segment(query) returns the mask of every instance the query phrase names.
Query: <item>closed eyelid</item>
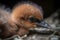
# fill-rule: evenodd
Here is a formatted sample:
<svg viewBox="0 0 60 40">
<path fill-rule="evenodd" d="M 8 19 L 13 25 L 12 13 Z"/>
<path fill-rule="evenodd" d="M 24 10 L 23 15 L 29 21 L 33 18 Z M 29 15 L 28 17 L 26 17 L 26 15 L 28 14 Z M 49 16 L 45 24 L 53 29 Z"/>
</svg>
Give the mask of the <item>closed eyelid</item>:
<svg viewBox="0 0 60 40">
<path fill-rule="evenodd" d="M 32 22 L 38 22 L 39 24 L 40 20 L 34 17 L 30 17 L 29 20 Z"/>
</svg>

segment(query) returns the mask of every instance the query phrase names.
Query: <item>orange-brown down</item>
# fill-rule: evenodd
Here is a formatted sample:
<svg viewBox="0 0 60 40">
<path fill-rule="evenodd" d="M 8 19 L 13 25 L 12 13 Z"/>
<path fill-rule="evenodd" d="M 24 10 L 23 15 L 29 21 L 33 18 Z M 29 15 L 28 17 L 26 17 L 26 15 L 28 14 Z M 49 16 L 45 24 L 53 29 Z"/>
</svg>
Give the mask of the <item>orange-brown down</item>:
<svg viewBox="0 0 60 40">
<path fill-rule="evenodd" d="M 36 22 L 32 22 L 28 19 L 31 17 L 34 17 L 38 19 L 38 20 L 42 20 L 43 18 L 42 11 L 38 8 L 33 5 L 29 4 L 24 3 L 26 4 L 21 4 L 15 7 L 12 11 L 11 16 L 8 17 L 10 17 L 7 22 L 8 23 L 2 24 L 5 26 L 1 26 L 3 31 L 3 32 L 0 33 L 0 34 L 2 38 L 6 38 L 13 35 L 18 35 L 22 36 L 30 32 L 29 31 L 29 30 L 34 28 L 37 27 L 35 23 Z M 2 37 L 3 36 L 5 37 Z"/>
</svg>

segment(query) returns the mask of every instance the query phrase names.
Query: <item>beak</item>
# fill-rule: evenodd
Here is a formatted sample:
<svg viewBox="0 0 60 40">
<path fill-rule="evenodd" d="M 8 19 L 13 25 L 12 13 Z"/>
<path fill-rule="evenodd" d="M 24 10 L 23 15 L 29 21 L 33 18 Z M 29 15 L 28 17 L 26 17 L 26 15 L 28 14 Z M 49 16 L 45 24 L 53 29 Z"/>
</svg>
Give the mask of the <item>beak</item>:
<svg viewBox="0 0 60 40">
<path fill-rule="evenodd" d="M 49 32 L 52 27 L 46 22 L 43 20 L 39 20 L 36 24 L 36 28 L 29 30 L 36 33 L 44 33 Z"/>
<path fill-rule="evenodd" d="M 51 27 L 48 23 L 43 20 L 41 22 L 41 19 L 39 23 L 36 23 L 37 27 L 40 28 L 38 27 L 47 28 L 51 28 Z"/>
</svg>

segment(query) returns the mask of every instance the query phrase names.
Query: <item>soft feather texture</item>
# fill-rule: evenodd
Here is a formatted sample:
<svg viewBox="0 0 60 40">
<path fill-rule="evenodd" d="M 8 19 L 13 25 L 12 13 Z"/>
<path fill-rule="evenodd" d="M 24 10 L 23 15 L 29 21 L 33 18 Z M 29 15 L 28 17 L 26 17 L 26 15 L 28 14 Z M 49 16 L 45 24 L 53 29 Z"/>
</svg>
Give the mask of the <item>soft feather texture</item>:
<svg viewBox="0 0 60 40">
<path fill-rule="evenodd" d="M 35 23 L 29 21 L 29 18 L 32 17 L 32 16 L 40 20 L 42 20 L 43 19 L 43 14 L 42 14 L 42 11 L 38 8 L 37 7 L 31 4 L 28 4 L 28 3 L 24 3 L 17 6 L 16 6 L 13 8 L 12 13 L 10 14 L 9 13 L 8 14 L 4 12 L 4 13 L 1 15 L 2 17 L 1 18 L 3 18 L 2 20 L 0 19 L 1 21 L 0 21 L 0 28 L 2 30 L 2 32 L 0 32 L 0 36 L 1 38 L 7 38 L 14 35 L 19 35 L 19 36 L 22 36 L 29 33 L 29 29 L 33 28 L 32 29 L 36 27 L 37 27 Z M 1 22 L 2 22 L 2 25 L 1 25 Z M 7 18 L 7 17 L 9 17 Z M 7 19 L 5 20 L 5 19 Z M 7 21 L 5 22 L 5 21 Z M 1 14 L 1 13 L 0 13 Z M 3 37 L 4 36 L 4 37 Z"/>
</svg>

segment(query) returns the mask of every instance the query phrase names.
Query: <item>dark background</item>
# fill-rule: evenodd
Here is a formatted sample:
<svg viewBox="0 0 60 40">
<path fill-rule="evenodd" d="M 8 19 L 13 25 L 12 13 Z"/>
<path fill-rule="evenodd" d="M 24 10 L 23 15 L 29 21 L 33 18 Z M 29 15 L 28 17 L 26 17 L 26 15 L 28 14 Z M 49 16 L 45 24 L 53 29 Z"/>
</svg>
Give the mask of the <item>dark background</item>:
<svg viewBox="0 0 60 40">
<path fill-rule="evenodd" d="M 44 18 L 48 17 L 57 10 L 60 9 L 60 1 L 58 0 L 0 0 L 0 4 L 2 4 L 6 5 L 6 6 L 11 8 L 12 9 L 14 5 L 18 3 L 18 2 L 25 1 L 30 1 L 35 3 L 41 6 L 42 6 L 44 13 Z M 60 12 L 59 15 L 60 17 Z"/>
</svg>

